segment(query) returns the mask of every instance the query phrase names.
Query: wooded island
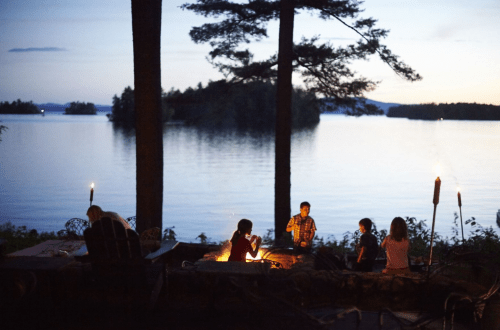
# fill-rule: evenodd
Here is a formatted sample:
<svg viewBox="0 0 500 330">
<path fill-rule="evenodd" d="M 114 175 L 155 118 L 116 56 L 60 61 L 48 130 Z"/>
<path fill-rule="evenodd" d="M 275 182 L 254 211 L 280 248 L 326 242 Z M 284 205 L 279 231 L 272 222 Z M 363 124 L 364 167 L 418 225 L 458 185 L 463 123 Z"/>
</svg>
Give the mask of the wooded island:
<svg viewBox="0 0 500 330">
<path fill-rule="evenodd" d="M 396 107 L 392 107 L 388 109 L 387 117 L 399 117 L 412 119 L 435 120 L 441 119 L 462 120 L 500 120 L 500 106 L 482 104 L 472 103 L 459 103 L 441 104 L 429 103 L 431 104 L 409 105 L 401 105 Z"/>
</svg>

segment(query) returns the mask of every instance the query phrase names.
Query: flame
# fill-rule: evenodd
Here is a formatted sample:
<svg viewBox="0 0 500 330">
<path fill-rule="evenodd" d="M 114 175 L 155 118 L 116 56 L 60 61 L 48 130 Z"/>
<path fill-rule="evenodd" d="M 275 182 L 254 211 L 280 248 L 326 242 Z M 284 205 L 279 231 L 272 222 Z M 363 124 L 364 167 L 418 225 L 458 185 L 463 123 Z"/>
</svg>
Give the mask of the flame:
<svg viewBox="0 0 500 330">
<path fill-rule="evenodd" d="M 94 183 L 92 182 L 90 186 L 93 190 L 94 187 Z"/>
<path fill-rule="evenodd" d="M 441 174 L 441 168 L 439 162 L 436 166 L 436 173 L 439 178 Z"/>
<path fill-rule="evenodd" d="M 457 186 L 457 192 L 460 192 L 460 187 Z"/>
<path fill-rule="evenodd" d="M 219 254 L 216 257 L 216 261 L 228 261 L 228 259 L 230 255 L 231 249 L 231 245 L 230 243 L 226 243 L 221 249 Z M 263 259 L 263 256 L 265 252 L 265 248 L 264 250 L 260 249 L 258 252 L 257 256 L 254 258 L 251 257 L 250 253 L 247 253 L 246 258 L 246 262 L 250 262 Z M 255 244 L 252 244 L 253 248 L 255 248 Z"/>
<path fill-rule="evenodd" d="M 263 251 L 259 250 L 257 255 L 254 259 L 250 254 L 251 253 L 247 253 L 246 260 L 247 258 L 247 262 L 251 261 L 260 260 L 262 259 L 262 252 Z"/>
<path fill-rule="evenodd" d="M 224 253 L 221 255 L 217 257 L 216 261 L 228 261 L 228 259 L 230 254 L 231 253 L 227 252 L 225 253 Z"/>
<path fill-rule="evenodd" d="M 246 262 L 254 261 L 263 259 L 262 258 L 262 251 L 259 250 L 259 251 L 256 257 L 254 258 L 249 254 L 251 253 L 247 253 L 246 260 L 247 258 Z M 228 261 L 229 255 L 230 255 L 230 251 L 224 251 L 222 254 L 217 257 L 216 261 Z"/>
</svg>

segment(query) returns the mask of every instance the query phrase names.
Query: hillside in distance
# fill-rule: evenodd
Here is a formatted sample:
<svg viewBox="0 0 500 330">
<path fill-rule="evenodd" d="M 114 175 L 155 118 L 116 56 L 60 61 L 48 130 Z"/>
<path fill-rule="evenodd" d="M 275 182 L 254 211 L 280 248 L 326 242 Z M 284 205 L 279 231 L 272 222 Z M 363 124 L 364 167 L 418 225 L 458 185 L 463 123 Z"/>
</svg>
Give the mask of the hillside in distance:
<svg viewBox="0 0 500 330">
<path fill-rule="evenodd" d="M 378 107 L 382 110 L 383 110 L 385 115 L 387 115 L 388 111 L 389 108 L 398 106 L 401 104 L 395 103 L 389 103 L 376 101 L 368 99 L 366 99 L 366 103 L 374 105 Z M 347 108 L 343 107 L 340 107 L 334 111 L 325 111 L 325 113 L 332 114 L 345 114 Z M 332 103 L 328 101 L 328 98 L 324 98 L 323 101 L 326 105 L 333 105 Z"/>
<path fill-rule="evenodd" d="M 52 103 L 48 103 L 36 104 L 40 110 L 44 109 L 43 110 L 51 112 L 64 112 L 66 108 L 70 106 L 69 102 L 64 104 Z M 369 99 L 365 99 L 367 104 L 372 104 L 378 107 L 383 111 L 386 116 L 390 107 L 396 107 L 402 105 L 397 103 L 391 103 L 381 102 Z M 100 112 L 106 113 L 112 111 L 112 105 L 99 105 L 97 104 L 95 105 L 99 113 Z M 346 110 L 345 108 L 340 108 L 334 111 L 325 111 L 325 113 L 332 114 L 345 114 Z M 324 98 L 324 102 L 329 105 L 328 99 Z"/>
</svg>

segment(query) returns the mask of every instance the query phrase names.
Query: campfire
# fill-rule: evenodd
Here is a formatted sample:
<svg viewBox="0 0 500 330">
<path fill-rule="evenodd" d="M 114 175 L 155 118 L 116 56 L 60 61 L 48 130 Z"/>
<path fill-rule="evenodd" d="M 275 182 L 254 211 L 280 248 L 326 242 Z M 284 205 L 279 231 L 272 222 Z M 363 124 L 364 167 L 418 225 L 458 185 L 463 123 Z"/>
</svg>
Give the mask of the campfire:
<svg viewBox="0 0 500 330">
<path fill-rule="evenodd" d="M 254 259 L 248 252 L 246 260 L 247 263 L 269 263 L 272 268 L 277 268 L 290 269 L 292 265 L 296 260 L 295 256 L 293 255 L 291 250 L 285 249 L 270 249 L 260 247 L 258 254 Z M 205 254 L 201 261 L 210 261 L 227 262 L 230 254 L 231 244 L 230 242 L 226 242 L 219 250 L 215 251 Z"/>
</svg>

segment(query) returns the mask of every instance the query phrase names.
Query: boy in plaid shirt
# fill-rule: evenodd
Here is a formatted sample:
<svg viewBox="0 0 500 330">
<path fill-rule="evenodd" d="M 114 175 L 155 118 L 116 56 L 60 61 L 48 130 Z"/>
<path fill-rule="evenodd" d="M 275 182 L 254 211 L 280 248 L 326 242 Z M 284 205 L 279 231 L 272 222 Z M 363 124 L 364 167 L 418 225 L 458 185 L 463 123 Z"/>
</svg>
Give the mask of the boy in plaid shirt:
<svg viewBox="0 0 500 330">
<path fill-rule="evenodd" d="M 312 242 L 316 229 L 315 223 L 313 219 L 309 217 L 310 209 L 310 204 L 307 202 L 302 202 L 300 205 L 300 213 L 292 217 L 289 222 L 286 229 L 287 233 L 288 232 L 294 231 L 293 237 L 294 247 L 294 251 L 299 254 L 304 253 L 310 253 L 312 246 Z"/>
</svg>

